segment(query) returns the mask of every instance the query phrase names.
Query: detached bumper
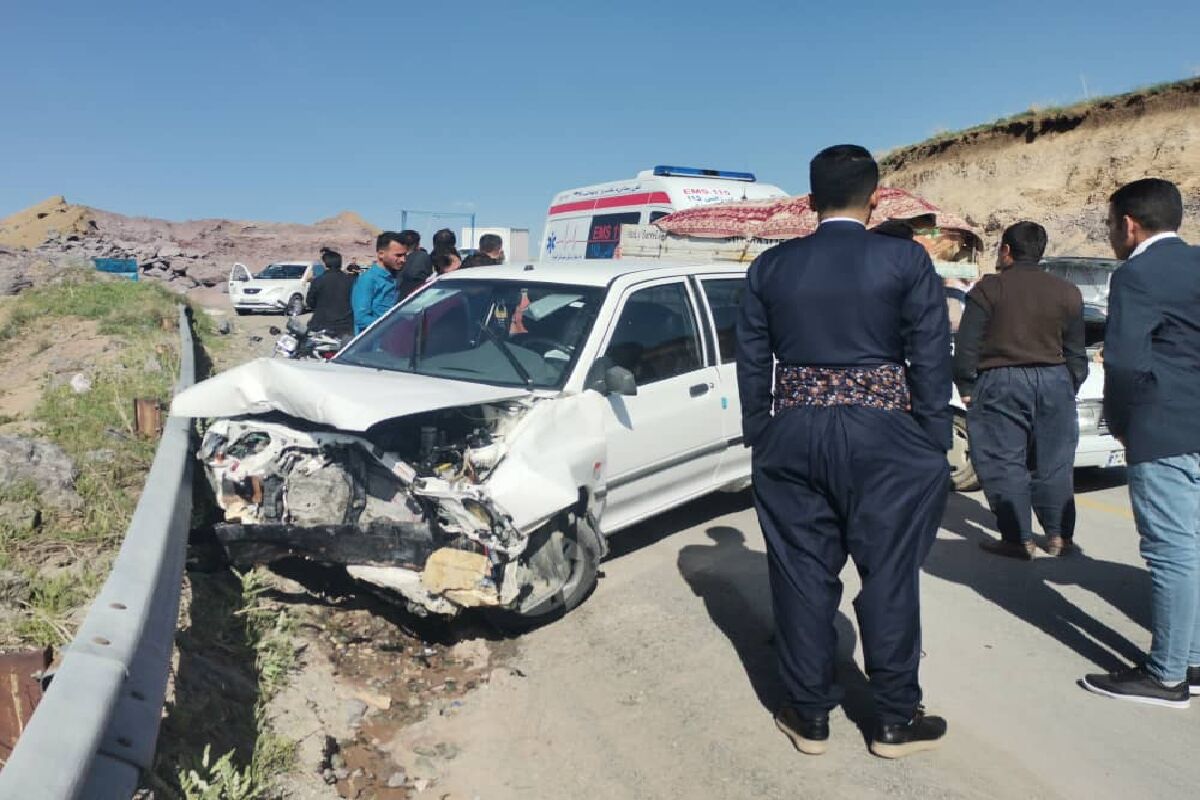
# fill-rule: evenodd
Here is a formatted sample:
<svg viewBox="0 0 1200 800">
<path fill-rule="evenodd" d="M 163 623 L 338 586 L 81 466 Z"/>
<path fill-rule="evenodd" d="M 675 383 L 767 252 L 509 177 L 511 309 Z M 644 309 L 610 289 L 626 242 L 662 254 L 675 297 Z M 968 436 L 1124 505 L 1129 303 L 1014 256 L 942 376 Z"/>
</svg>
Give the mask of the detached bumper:
<svg viewBox="0 0 1200 800">
<path fill-rule="evenodd" d="M 465 607 L 511 605 L 519 591 L 518 580 L 505 580 L 510 564 L 493 562 L 484 554 L 448 546 L 439 540 L 431 526 L 420 523 L 405 524 L 383 523 L 362 528 L 354 525 L 325 525 L 301 527 L 283 524 L 223 524 L 216 526 L 216 536 L 234 566 L 269 564 L 287 557 L 300 557 L 320 563 L 345 566 L 351 576 L 401 594 L 415 613 L 455 615 Z"/>
<path fill-rule="evenodd" d="M 373 524 L 365 528 L 354 525 L 326 525 L 305 527 L 283 524 L 227 524 L 216 525 L 215 532 L 231 563 L 236 566 L 250 566 L 269 563 L 294 555 L 326 564 L 422 567 L 437 546 L 430 526 L 422 523 L 399 523 Z"/>
</svg>

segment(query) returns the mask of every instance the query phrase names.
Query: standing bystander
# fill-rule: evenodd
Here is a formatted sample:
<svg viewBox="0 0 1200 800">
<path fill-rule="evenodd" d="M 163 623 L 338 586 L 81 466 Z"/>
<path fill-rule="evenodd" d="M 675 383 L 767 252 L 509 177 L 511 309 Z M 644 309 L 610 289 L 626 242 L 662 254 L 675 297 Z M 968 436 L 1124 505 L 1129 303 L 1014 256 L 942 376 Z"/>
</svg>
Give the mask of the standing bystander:
<svg viewBox="0 0 1200 800">
<path fill-rule="evenodd" d="M 355 334 L 361 332 L 395 305 L 398 299 L 397 278 L 404 265 L 408 252 L 398 233 L 386 230 L 376 238 L 376 263 L 372 265 L 356 279 L 352 294 L 352 303 L 354 314 Z"/>
<path fill-rule="evenodd" d="M 312 281 L 307 292 L 306 303 L 313 311 L 308 328 L 313 331 L 326 331 L 336 335 L 346 342 L 354 333 L 354 315 L 351 302 L 351 294 L 355 281 L 355 277 L 344 272 L 340 253 L 329 249 L 323 249 L 320 256 L 326 271 Z"/>
<path fill-rule="evenodd" d="M 970 291 L 955 342 L 954 371 L 960 394 L 966 405 L 971 459 L 997 523 L 1000 540 L 985 539 L 980 546 L 990 553 L 1027 560 L 1035 556 L 1031 512 L 1035 512 L 1048 538 L 1045 550 L 1054 557 L 1072 552 L 1075 521 L 1073 466 L 1079 436 L 1075 396 L 1088 374 L 1081 291 L 1074 285 L 1041 269 L 1039 263 L 1048 242 L 1043 226 L 1024 220 L 1004 230 L 998 252 L 997 274 L 986 276 Z"/>
<path fill-rule="evenodd" d="M 1151 647 L 1144 664 L 1112 674 L 1087 674 L 1081 685 L 1092 691 L 1119 699 L 1178 708 L 1189 706 L 1189 695 L 1200 694 L 1200 247 L 1187 245 L 1176 233 L 1183 221 L 1183 206 L 1179 188 L 1165 179 L 1147 178 L 1123 186 L 1110 197 L 1107 220 L 1110 242 L 1117 257 L 1128 259 L 1111 277 L 1104 357 L 1105 377 L 1104 406 L 1111 432 L 1127 447 L 1129 490 L 1142 553 L 1151 576 Z"/>
<path fill-rule="evenodd" d="M 945 720 L 924 714 L 918 674 L 921 651 L 919 572 L 934 539 L 947 500 L 952 423 L 950 343 L 942 285 L 924 248 L 910 240 L 868 233 L 865 226 L 878 202 L 878 166 L 866 149 L 843 144 L 822 151 L 810 163 L 811 200 L 820 220 L 816 233 L 775 246 L 758 257 L 748 270 L 737 329 L 737 369 L 746 443 L 752 447 L 752 491 L 766 543 L 781 673 L 788 697 L 776 715 L 776 724 L 801 753 L 823 754 L 829 734 L 829 712 L 843 696 L 834 679 L 837 635 L 833 624 L 843 589 L 839 574 L 850 555 L 863 581 L 855 605 L 877 715 L 869 749 L 880 757 L 894 758 L 938 746 L 947 729 Z"/>
<path fill-rule="evenodd" d="M 478 252 L 470 255 L 462 263 L 462 268 L 497 265 L 504 262 L 503 240 L 497 234 L 485 234 L 480 236 Z"/>
<path fill-rule="evenodd" d="M 407 254 L 403 268 L 399 275 L 397 285 L 398 298 L 402 300 L 426 282 L 434 274 L 430 256 L 420 245 L 420 234 L 413 230 L 403 230 L 399 235 L 401 243 L 405 246 Z"/>
</svg>

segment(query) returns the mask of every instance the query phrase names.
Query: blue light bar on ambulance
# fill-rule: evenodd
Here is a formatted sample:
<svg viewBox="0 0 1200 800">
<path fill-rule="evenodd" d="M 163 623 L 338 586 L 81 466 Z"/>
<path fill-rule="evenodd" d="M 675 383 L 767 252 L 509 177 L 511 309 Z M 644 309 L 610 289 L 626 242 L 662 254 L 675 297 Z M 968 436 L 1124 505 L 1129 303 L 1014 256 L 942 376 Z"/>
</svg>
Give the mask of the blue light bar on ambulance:
<svg viewBox="0 0 1200 800">
<path fill-rule="evenodd" d="M 690 177 L 705 177 L 752 182 L 756 182 L 756 177 L 753 173 L 728 171 L 674 166 L 659 165 L 654 167 L 653 174 L 657 176 Z"/>
</svg>

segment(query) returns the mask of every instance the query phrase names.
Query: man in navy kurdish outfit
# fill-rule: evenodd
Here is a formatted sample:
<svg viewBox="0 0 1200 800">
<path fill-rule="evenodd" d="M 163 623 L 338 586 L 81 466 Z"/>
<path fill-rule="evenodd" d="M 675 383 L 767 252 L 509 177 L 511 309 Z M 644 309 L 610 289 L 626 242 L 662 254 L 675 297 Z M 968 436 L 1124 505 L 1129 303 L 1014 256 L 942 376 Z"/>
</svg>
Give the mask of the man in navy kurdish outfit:
<svg viewBox="0 0 1200 800">
<path fill-rule="evenodd" d="M 878 718 L 869 748 L 878 756 L 893 758 L 938 746 L 946 731 L 945 720 L 924 714 L 918 675 L 921 646 L 918 572 L 933 542 L 948 495 L 949 471 L 945 453 L 951 446 L 951 347 L 943 285 L 924 249 L 910 240 L 869 234 L 865 226 L 878 202 L 878 166 L 865 148 L 843 144 L 821 151 L 810 164 L 811 201 L 821 221 L 816 233 L 766 250 L 749 268 L 739 319 L 737 358 L 745 440 L 753 449 L 753 496 L 766 541 L 782 677 L 789 696 L 775 721 L 801 752 L 816 755 L 826 750 L 829 713 L 843 696 L 834 682 L 835 618 L 843 587 L 838 575 L 851 555 L 862 579 L 862 591 L 854 602 Z"/>
</svg>

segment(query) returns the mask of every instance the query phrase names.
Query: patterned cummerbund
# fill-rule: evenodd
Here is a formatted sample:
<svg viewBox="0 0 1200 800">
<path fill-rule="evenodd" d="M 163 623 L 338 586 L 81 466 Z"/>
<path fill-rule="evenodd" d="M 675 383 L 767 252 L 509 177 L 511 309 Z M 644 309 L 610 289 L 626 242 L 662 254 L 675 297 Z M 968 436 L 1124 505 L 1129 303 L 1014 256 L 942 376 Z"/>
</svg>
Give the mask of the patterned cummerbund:
<svg viewBox="0 0 1200 800">
<path fill-rule="evenodd" d="M 895 411 L 911 411 L 911 400 L 904 367 L 892 364 L 871 367 L 851 367 L 845 368 L 792 366 L 778 365 L 776 369 L 775 408 L 777 412 L 782 410 L 799 406 L 818 406 L 825 407 L 850 405 Z"/>
</svg>

